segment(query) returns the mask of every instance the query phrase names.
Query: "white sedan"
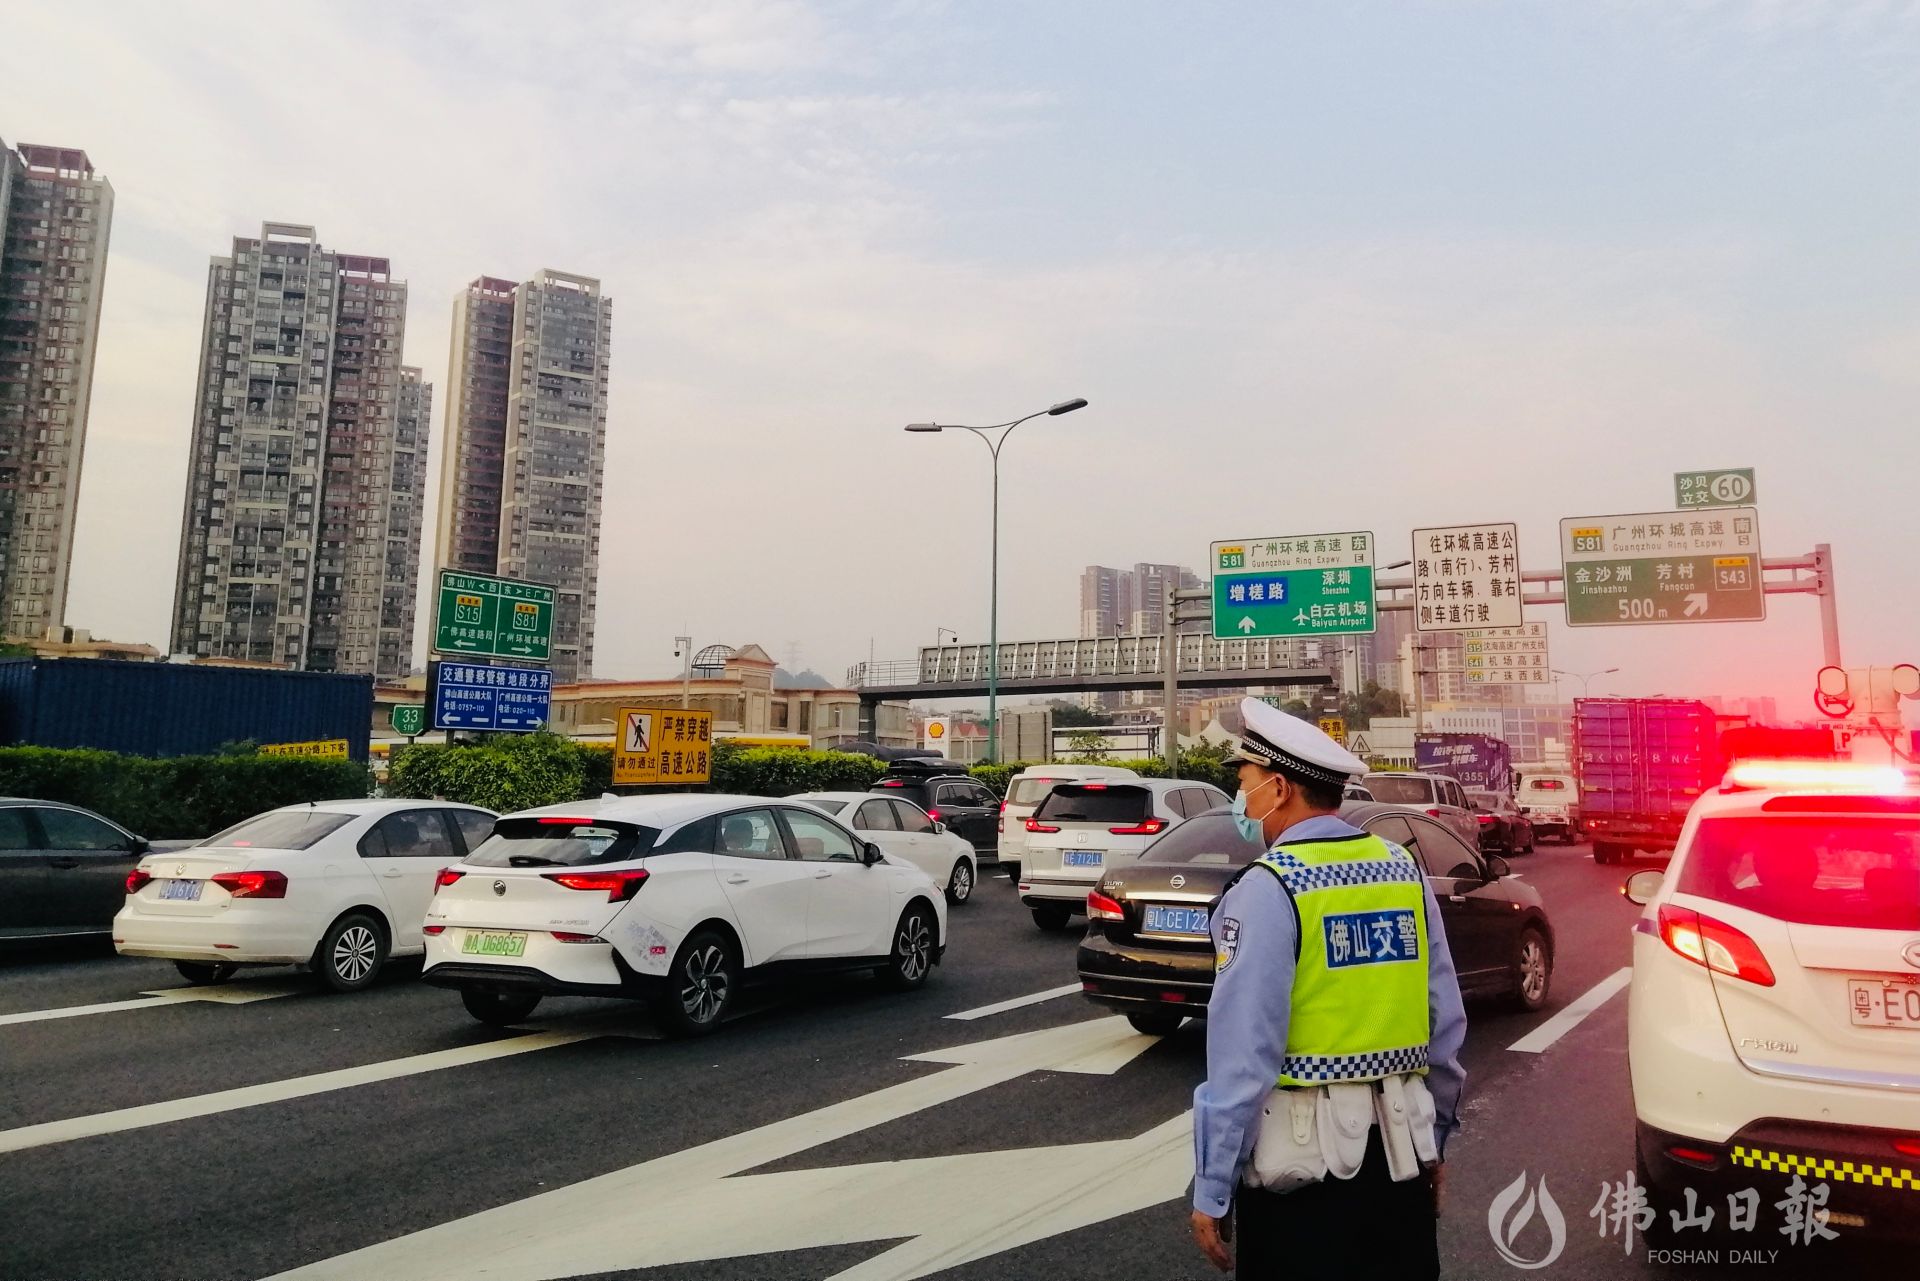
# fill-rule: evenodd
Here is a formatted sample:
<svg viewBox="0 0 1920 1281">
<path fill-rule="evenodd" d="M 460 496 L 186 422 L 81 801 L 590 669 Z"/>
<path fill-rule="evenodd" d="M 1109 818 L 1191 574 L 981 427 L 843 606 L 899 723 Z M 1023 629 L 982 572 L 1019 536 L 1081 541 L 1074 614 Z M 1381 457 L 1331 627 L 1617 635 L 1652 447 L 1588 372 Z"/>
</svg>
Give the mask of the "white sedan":
<svg viewBox="0 0 1920 1281">
<path fill-rule="evenodd" d="M 425 982 L 459 990 L 470 1014 L 492 1026 L 522 1021 L 549 992 L 648 1000 L 665 1031 L 679 1036 L 709 1032 L 721 1024 L 743 985 L 762 977 L 826 971 L 871 971 L 896 990 L 918 988 L 941 960 L 946 942 L 945 906 L 935 882 L 813 807 L 768 799 L 712 793 L 604 798 L 505 816 L 487 842 L 464 861 L 443 871 L 427 913 Z"/>
<path fill-rule="evenodd" d="M 814 792 L 788 798 L 809 804 L 841 819 L 861 835 L 879 845 L 886 854 L 920 868 L 943 888 L 948 902 L 957 905 L 969 900 L 977 881 L 977 856 L 972 845 L 909 800 L 866 792 Z"/>
<path fill-rule="evenodd" d="M 337 992 L 355 991 L 371 985 L 389 956 L 423 954 L 422 924 L 440 872 L 486 840 L 496 815 L 472 806 L 417 800 L 326 801 L 268 811 L 185 850 L 148 853 L 128 876 L 126 903 L 113 920 L 112 937 L 119 954 L 172 959 L 184 977 L 198 983 L 223 983 L 242 963 L 307 965 Z"/>
</svg>

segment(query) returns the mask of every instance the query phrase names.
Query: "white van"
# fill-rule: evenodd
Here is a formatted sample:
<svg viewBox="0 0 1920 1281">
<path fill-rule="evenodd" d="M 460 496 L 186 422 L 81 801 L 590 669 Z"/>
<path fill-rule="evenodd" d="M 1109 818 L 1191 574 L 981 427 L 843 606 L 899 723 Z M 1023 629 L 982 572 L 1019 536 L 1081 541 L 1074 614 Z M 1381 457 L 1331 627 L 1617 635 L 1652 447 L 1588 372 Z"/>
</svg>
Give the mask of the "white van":
<svg viewBox="0 0 1920 1281">
<path fill-rule="evenodd" d="M 1515 800 L 1530 816 L 1537 838 L 1556 837 L 1564 844 L 1573 844 L 1579 837 L 1578 785 L 1572 774 L 1560 772 L 1536 771 L 1521 766 L 1521 780 Z"/>
<path fill-rule="evenodd" d="M 1134 770 L 1122 767 L 1062 763 L 1035 766 L 1013 775 L 1000 808 L 999 823 L 999 859 L 1011 881 L 1018 883 L 1028 840 L 1025 822 L 1056 785 L 1067 782 L 1136 780 L 1140 777 Z"/>
</svg>

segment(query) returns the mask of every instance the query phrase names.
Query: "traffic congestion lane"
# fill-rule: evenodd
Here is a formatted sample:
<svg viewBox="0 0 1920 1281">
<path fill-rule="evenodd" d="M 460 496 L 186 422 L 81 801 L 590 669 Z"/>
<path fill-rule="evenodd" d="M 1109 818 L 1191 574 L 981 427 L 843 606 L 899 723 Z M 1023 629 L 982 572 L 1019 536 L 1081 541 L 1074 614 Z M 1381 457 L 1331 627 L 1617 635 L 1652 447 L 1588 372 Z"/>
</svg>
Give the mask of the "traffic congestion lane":
<svg viewBox="0 0 1920 1281">
<path fill-rule="evenodd" d="M 1076 935 L 1038 932 L 1003 882 L 990 882 L 970 907 L 955 912 L 949 959 L 925 990 L 899 998 L 856 978 L 774 993 L 712 1039 L 670 1044 L 608 1036 L 515 1057 L 16 1153 L 0 1164 L 0 1188 L 23 1228 L 6 1246 L 11 1276 L 157 1274 L 260 1276 L 329 1259 L 735 1136 L 751 1136 L 834 1105 L 869 1108 L 864 1099 L 959 1069 L 900 1056 L 956 1050 L 1020 1033 L 1092 1028 L 1106 1016 L 1071 994 L 960 1022 L 945 1017 L 1059 987 L 1071 977 Z M 1124 1035 L 1131 1048 L 1110 1076 L 1037 1069 L 970 1091 L 915 1108 L 744 1167 L 735 1175 L 842 1179 L 844 1170 L 881 1166 L 897 1233 L 955 1217 L 952 1190 L 985 1173 L 1011 1190 L 1014 1217 L 1049 1212 L 1046 1235 L 939 1274 L 1004 1276 L 1085 1275 L 1089 1264 L 1172 1277 L 1209 1275 L 1185 1239 L 1184 1188 L 1191 1169 L 1184 1117 L 1204 1068 L 1204 1027 L 1192 1023 L 1165 1041 Z M 1513 1152 L 1573 1153 L 1631 1152 L 1631 1118 L 1622 1065 L 1613 1091 L 1561 1092 L 1571 1055 L 1596 1035 L 1624 1049 L 1619 997 L 1542 1055 L 1516 1054 L 1505 1048 L 1546 1017 L 1470 1007 L 1468 1128 L 1454 1154 L 1454 1210 L 1442 1230 L 1463 1275 L 1487 1275 L 1485 1211 Z M 359 997 L 309 996 L 208 1013 L 234 1016 L 170 1050 L 181 1074 L 216 1089 L 236 1074 L 262 1076 L 256 1055 L 281 1052 L 304 1064 L 332 1043 L 418 1054 L 454 1035 L 497 1036 L 471 1023 L 448 994 L 400 981 L 378 987 L 379 1015 Z M 1544 889 L 1563 953 L 1552 1006 L 1561 1007 L 1626 960 L 1628 907 L 1617 897 L 1617 871 L 1560 849 L 1519 861 L 1519 871 Z M 1174 1124 L 1172 1190 L 1142 1208 L 1075 1226 L 1089 1193 L 1075 1182 L 1126 1142 Z M 735 1224 L 706 1224 L 710 1257 L 633 1275 L 832 1276 L 883 1254 L 885 1243 L 809 1245 L 744 1256 Z M 544 1006 L 524 1032 L 598 1019 L 644 1033 L 644 1015 L 620 1003 L 582 1002 Z M 199 1221 L 243 1186 L 254 1232 L 240 1237 Z M 124 1050 L 141 1012 L 68 1021 Z M 72 1205 L 114 1205 L 113 1232 L 74 1219 Z M 1044 1154 L 1057 1148 L 1071 1164 L 1034 1184 Z M 1004 1170 L 949 1159 L 1012 1154 Z M 1510 1102 L 1545 1090 L 1534 1111 Z M 161 1070 L 142 1054 L 132 1074 Z M 147 1173 L 129 1196 L 127 1170 Z M 367 1020 L 325 1017 L 361 1008 Z"/>
</svg>

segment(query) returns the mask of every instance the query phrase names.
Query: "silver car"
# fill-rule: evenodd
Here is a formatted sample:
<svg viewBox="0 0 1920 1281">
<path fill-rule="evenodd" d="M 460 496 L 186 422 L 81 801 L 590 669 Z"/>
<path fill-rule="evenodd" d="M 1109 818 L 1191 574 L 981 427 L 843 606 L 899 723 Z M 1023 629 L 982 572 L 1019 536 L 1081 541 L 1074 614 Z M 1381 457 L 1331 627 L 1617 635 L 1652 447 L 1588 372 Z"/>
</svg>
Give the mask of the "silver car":
<svg viewBox="0 0 1920 1281">
<path fill-rule="evenodd" d="M 1434 773 L 1389 772 L 1370 772 L 1360 781 L 1373 798 L 1379 802 L 1413 807 L 1442 822 L 1471 847 L 1479 848 L 1479 823 L 1461 784 L 1451 777 Z"/>
</svg>

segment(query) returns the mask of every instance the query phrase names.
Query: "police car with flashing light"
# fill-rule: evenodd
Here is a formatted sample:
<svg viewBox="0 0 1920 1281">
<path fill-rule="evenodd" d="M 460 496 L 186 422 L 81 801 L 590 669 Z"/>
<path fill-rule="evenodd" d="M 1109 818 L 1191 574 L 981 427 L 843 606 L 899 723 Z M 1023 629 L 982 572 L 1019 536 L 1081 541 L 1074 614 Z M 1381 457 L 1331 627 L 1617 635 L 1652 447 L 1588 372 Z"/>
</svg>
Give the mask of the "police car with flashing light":
<svg viewBox="0 0 1920 1281">
<path fill-rule="evenodd" d="M 1650 1189 L 1658 1232 L 1673 1233 L 1689 1187 L 1708 1205 L 1749 1187 L 1773 1204 L 1800 1179 L 1802 1196 L 1825 1197 L 1818 1234 L 1920 1235 L 1920 778 L 1896 769 L 1830 763 L 1744 762 L 1693 806 L 1668 869 L 1636 872 L 1622 892 L 1645 908 L 1635 927 L 1629 1014 L 1629 1049 L 1640 1181 Z"/>
</svg>

